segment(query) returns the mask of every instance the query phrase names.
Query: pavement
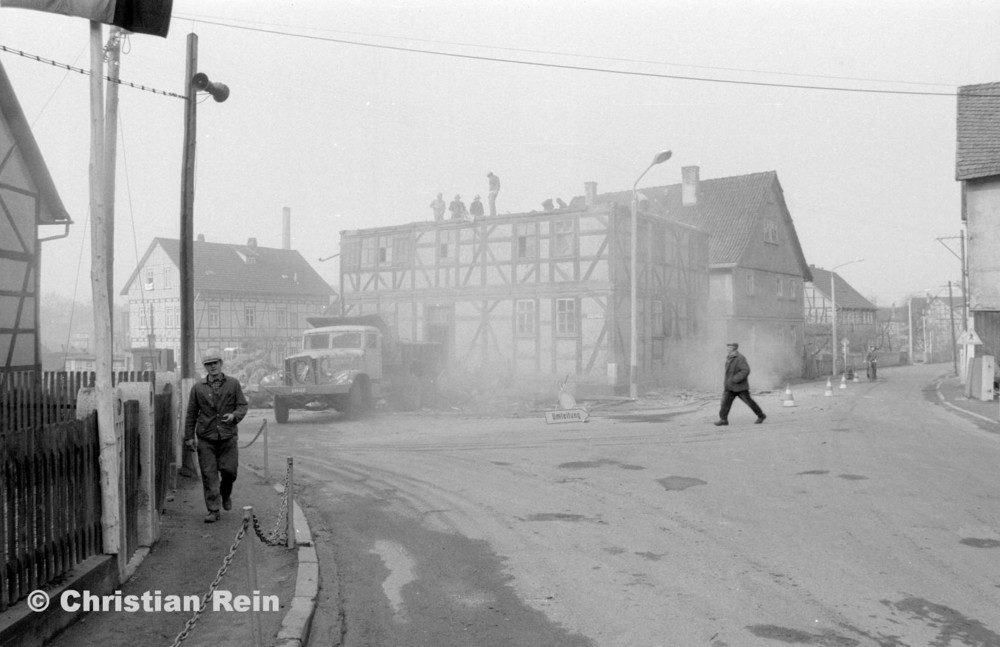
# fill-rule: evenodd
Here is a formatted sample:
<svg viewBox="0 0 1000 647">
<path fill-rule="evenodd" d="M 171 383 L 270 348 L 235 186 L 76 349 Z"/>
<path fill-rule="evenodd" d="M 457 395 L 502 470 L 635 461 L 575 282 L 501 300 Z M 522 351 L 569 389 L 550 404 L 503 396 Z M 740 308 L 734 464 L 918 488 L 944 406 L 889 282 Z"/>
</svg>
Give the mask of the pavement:
<svg viewBox="0 0 1000 647">
<path fill-rule="evenodd" d="M 1000 403 L 995 399 L 991 401 L 983 401 L 965 396 L 965 387 L 960 382 L 958 378 L 950 375 L 944 375 L 936 383 L 936 395 L 941 403 L 957 414 L 971 420 L 984 430 L 1000 434 Z"/>
<path fill-rule="evenodd" d="M 279 531 L 284 484 L 269 482 L 252 467 L 242 463 L 233 494 L 233 510 L 223 512 L 221 521 L 211 524 L 203 523 L 206 512 L 199 477 L 178 477 L 178 484 L 165 503 L 160 536 L 130 579 L 120 587 L 121 596 L 158 595 L 164 605 L 171 596 L 196 596 L 201 601 L 217 579 L 216 594 L 238 596 L 263 605 L 273 596 L 279 600 L 278 608 L 260 613 L 262 645 L 284 647 L 305 646 L 319 588 L 319 568 L 310 530 L 303 511 L 293 502 L 296 548 L 288 549 L 280 537 L 272 547 L 260 540 L 251 523 L 238 543 L 247 506 L 251 506 L 265 537 Z M 210 645 L 217 647 L 254 645 L 250 614 L 215 602 L 218 598 L 213 593 L 206 609 L 188 630 L 192 611 L 105 611 L 89 612 L 46 644 L 51 647 L 73 647 L 89 644 L 112 645 Z M 250 587 L 249 546 L 251 542 L 256 570 L 257 587 Z M 219 580 L 227 556 L 231 556 L 229 565 Z M 272 480 L 284 480 L 285 475 L 272 475 Z M 188 633 L 179 644 L 177 640 L 187 628 Z"/>
</svg>

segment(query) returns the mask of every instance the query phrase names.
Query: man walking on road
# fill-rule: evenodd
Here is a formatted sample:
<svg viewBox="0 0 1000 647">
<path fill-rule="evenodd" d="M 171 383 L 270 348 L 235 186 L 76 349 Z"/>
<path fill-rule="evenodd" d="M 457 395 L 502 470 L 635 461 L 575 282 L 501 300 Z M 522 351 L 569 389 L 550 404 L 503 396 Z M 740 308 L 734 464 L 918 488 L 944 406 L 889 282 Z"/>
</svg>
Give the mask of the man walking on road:
<svg viewBox="0 0 1000 647">
<path fill-rule="evenodd" d="M 729 350 L 726 361 L 724 383 L 724 389 L 719 416 L 719 420 L 714 423 L 717 427 L 728 425 L 728 416 L 734 399 L 738 397 L 758 416 L 754 424 L 760 424 L 765 420 L 766 416 L 759 406 L 752 398 L 749 392 L 748 377 L 750 373 L 750 367 L 745 357 L 738 352 L 738 343 L 733 342 L 726 345 Z"/>
<path fill-rule="evenodd" d="M 186 412 L 184 442 L 189 451 L 197 451 L 203 486 L 204 498 L 208 513 L 204 520 L 206 524 L 218 521 L 220 517 L 220 504 L 224 510 L 232 509 L 231 493 L 237 476 L 238 458 L 238 423 L 246 416 L 248 405 L 238 380 L 226 376 L 222 371 L 223 360 L 218 352 L 209 351 L 203 359 L 207 374 L 204 381 L 195 383 L 191 391 Z"/>
</svg>

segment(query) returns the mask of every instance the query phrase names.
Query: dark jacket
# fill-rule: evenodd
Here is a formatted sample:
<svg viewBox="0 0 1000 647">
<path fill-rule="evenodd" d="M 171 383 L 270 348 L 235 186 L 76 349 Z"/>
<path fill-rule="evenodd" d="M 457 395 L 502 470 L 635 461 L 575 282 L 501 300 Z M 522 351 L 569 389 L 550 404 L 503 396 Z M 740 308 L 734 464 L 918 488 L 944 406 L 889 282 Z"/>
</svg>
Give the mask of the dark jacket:
<svg viewBox="0 0 1000 647">
<path fill-rule="evenodd" d="M 197 431 L 197 437 L 212 440 L 225 440 L 237 435 L 237 424 L 246 416 L 248 405 L 237 379 L 223 375 L 223 382 L 216 397 L 206 378 L 194 384 L 191 390 L 185 418 L 184 440 L 192 439 Z M 225 413 L 234 413 L 235 417 L 232 423 L 223 423 L 220 419 Z"/>
<path fill-rule="evenodd" d="M 740 392 L 749 390 L 748 377 L 750 373 L 750 367 L 745 357 L 737 351 L 733 354 L 726 357 L 724 388 L 728 391 Z"/>
</svg>

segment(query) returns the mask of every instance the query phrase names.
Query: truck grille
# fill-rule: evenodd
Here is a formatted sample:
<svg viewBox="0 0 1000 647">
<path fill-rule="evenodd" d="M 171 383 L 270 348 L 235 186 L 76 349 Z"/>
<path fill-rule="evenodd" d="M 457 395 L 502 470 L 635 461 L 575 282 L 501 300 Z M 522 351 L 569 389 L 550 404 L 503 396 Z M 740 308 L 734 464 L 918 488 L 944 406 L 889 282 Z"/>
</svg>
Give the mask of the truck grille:
<svg viewBox="0 0 1000 647">
<path fill-rule="evenodd" d="M 315 370 L 312 358 L 299 358 L 297 359 L 289 360 L 287 370 L 290 378 L 291 384 L 295 385 L 300 384 L 315 384 Z"/>
</svg>

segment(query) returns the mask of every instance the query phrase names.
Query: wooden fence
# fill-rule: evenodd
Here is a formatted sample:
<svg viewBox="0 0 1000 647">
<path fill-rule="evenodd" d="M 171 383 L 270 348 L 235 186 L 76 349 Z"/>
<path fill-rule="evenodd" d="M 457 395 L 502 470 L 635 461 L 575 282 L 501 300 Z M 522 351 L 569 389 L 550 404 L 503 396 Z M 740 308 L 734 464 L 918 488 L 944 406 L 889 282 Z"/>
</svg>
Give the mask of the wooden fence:
<svg viewBox="0 0 1000 647">
<path fill-rule="evenodd" d="M 0 613 L 32 591 L 60 577 L 77 564 L 102 550 L 99 444 L 96 412 L 80 420 L 72 419 L 14 431 L 4 430 L 0 435 L 0 578 Z"/>
</svg>

